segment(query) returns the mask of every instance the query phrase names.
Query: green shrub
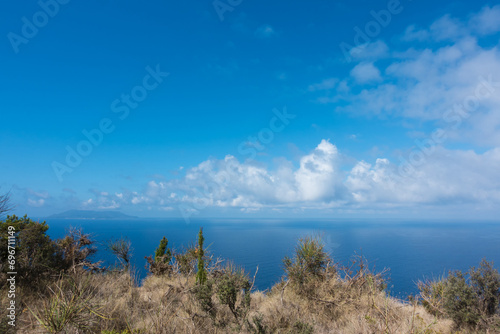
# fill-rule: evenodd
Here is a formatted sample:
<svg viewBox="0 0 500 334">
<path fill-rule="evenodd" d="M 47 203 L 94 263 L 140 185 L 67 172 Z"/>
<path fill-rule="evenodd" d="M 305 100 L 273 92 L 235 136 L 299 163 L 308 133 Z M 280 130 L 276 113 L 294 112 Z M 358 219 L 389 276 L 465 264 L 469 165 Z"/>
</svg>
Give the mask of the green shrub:
<svg viewBox="0 0 500 334">
<path fill-rule="evenodd" d="M 331 261 L 329 255 L 325 252 L 323 243 L 319 237 L 308 237 L 299 240 L 299 242 L 295 249 L 295 254 L 294 258 L 285 257 L 283 261 L 286 276 L 291 282 L 300 286 L 307 282 L 309 280 L 322 278 L 326 268 Z"/>
<path fill-rule="evenodd" d="M 443 293 L 443 306 L 447 313 L 459 327 L 465 325 L 472 326 L 476 326 L 481 316 L 477 298 L 471 285 L 467 283 L 466 275 L 459 271 L 455 271 L 448 276 Z"/>
<path fill-rule="evenodd" d="M 148 264 L 148 268 L 150 272 L 154 275 L 161 275 L 170 274 L 172 271 L 172 267 L 170 263 L 172 259 L 172 251 L 168 247 L 168 239 L 164 236 L 160 242 L 159 246 L 156 250 L 154 259 L 150 256 L 145 257 Z"/>
<path fill-rule="evenodd" d="M 293 326 L 292 330 L 288 333 L 291 334 L 313 334 L 314 330 L 313 326 L 307 323 L 301 322 L 302 321 L 297 321 Z"/>
<path fill-rule="evenodd" d="M 250 291 L 251 285 L 248 277 L 241 268 L 236 268 L 230 263 L 224 270 L 222 275 L 216 279 L 217 291 L 217 295 L 221 304 L 228 306 L 236 319 L 245 315 L 250 306 Z M 243 296 L 240 298 L 237 296 Z"/>
<path fill-rule="evenodd" d="M 212 300 L 213 290 L 213 284 L 212 280 L 208 280 L 202 284 L 198 284 L 193 288 L 193 292 L 201 307 L 203 311 L 210 315 L 213 321 L 216 315 L 216 309 L 214 304 Z"/>
<path fill-rule="evenodd" d="M 171 250 L 167 247 L 168 245 L 168 239 L 165 237 L 163 237 L 158 248 L 156 249 L 155 254 L 155 261 L 159 262 L 160 261 L 167 263 L 169 263 L 170 262 L 172 258 L 172 254 Z"/>
<path fill-rule="evenodd" d="M 31 289 L 40 289 L 43 285 L 39 283 L 51 274 L 58 273 L 68 268 L 68 262 L 64 260 L 63 252 L 56 242 L 52 241 L 46 233 L 49 227 L 45 222 L 36 222 L 25 216 L 21 218 L 14 215 L 7 217 L 6 221 L 0 221 L 0 259 L 8 259 L 8 229 L 10 225 L 15 228 L 15 243 L 10 245 L 15 247 L 16 256 L 15 270 L 17 273 L 17 281 L 20 286 Z M 7 266 L 3 265 L 1 270 L 4 274 L 9 271 Z M 0 288 L 5 284 L 6 280 L 0 279 Z"/>
<path fill-rule="evenodd" d="M 198 239 L 198 246 L 196 250 L 198 260 L 197 269 L 196 280 L 197 284 L 199 284 L 203 285 L 207 280 L 207 273 L 205 267 L 204 250 L 203 245 L 204 243 L 203 230 L 201 227 L 199 232 Z"/>
<path fill-rule="evenodd" d="M 478 300 L 479 305 L 481 312 L 489 316 L 494 315 L 499 310 L 500 298 L 500 275 L 498 271 L 494 269 L 492 264 L 483 259 L 477 269 L 473 267 L 469 272 L 470 279 L 470 283 Z"/>
<path fill-rule="evenodd" d="M 493 264 L 486 261 L 482 260 L 478 269 L 472 267 L 469 271 L 464 273 L 460 271 L 450 272 L 448 277 L 435 281 L 418 282 L 418 286 L 423 306 L 432 314 L 451 318 L 459 328 L 472 328 L 480 330 L 498 321 L 498 313 L 500 301 L 500 276 L 497 270 L 493 268 Z"/>
</svg>

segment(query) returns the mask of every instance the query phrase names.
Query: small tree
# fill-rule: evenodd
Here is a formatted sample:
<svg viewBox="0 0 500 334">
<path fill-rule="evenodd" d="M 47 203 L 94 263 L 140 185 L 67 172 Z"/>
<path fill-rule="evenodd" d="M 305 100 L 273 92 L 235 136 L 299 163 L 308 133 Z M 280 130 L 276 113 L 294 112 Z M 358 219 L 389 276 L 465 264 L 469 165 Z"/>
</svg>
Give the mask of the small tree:
<svg viewBox="0 0 500 334">
<path fill-rule="evenodd" d="M 71 270 L 76 273 L 78 267 L 88 269 L 94 271 L 102 271 L 101 267 L 102 261 L 94 262 L 91 261 L 92 256 L 97 252 L 97 247 L 95 247 L 95 242 L 92 235 L 84 232 L 81 228 L 75 228 L 71 227 L 68 232 L 68 233 L 64 238 L 57 241 L 57 244 L 62 251 L 64 259 Z"/>
<path fill-rule="evenodd" d="M 155 261 L 157 262 L 161 261 L 165 263 L 169 263 L 170 262 L 172 258 L 172 254 L 171 250 L 167 248 L 168 244 L 168 239 L 164 236 L 160 242 L 160 246 L 156 249 L 155 254 Z"/>
<path fill-rule="evenodd" d="M 158 249 L 156 249 L 154 259 L 150 256 L 145 257 L 146 260 L 149 266 L 149 271 L 154 275 L 161 275 L 166 274 L 171 272 L 172 268 L 170 264 L 172 257 L 172 252 L 168 247 L 167 249 L 168 243 L 168 239 L 164 236 L 160 242 Z"/>
<path fill-rule="evenodd" d="M 6 221 L 0 221 L 0 263 L 0 270 L 6 272 L 14 270 L 8 270 L 7 263 L 4 259 L 7 259 L 9 254 L 8 246 L 14 246 L 16 250 L 16 256 L 15 271 L 18 273 L 17 277 L 19 284 L 33 289 L 42 287 L 39 281 L 46 278 L 51 274 L 58 273 L 68 268 L 66 261 L 64 261 L 62 251 L 58 246 L 46 233 L 49 227 L 45 222 L 36 222 L 25 216 L 21 218 L 14 215 L 7 217 Z M 15 238 L 9 238 L 9 231 L 14 232 Z M 0 281 L 0 288 L 5 285 L 3 277 Z"/>
<path fill-rule="evenodd" d="M 205 267 L 204 255 L 203 242 L 204 244 L 203 230 L 201 227 L 199 232 L 198 239 L 198 246 L 196 251 L 198 256 L 198 264 L 197 269 L 196 282 L 201 285 L 205 284 L 207 280 L 207 273 Z"/>
</svg>

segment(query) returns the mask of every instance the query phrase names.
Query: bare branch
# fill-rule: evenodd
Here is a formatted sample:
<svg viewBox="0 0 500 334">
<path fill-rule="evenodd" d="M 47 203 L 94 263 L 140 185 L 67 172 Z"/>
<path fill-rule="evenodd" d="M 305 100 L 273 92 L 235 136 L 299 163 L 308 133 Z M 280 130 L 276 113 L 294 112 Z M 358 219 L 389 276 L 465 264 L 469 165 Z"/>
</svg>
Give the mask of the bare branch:
<svg viewBox="0 0 500 334">
<path fill-rule="evenodd" d="M 2 215 L 4 213 L 11 211 L 14 207 L 10 202 L 11 196 L 10 191 L 2 195 L 0 195 L 0 215 Z"/>
</svg>

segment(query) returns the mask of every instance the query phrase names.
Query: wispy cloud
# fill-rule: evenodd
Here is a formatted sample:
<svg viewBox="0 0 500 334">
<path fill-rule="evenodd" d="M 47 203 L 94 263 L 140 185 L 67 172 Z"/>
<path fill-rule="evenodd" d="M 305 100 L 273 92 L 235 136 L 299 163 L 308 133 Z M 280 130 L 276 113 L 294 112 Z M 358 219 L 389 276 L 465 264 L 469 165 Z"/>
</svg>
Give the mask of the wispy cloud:
<svg viewBox="0 0 500 334">
<path fill-rule="evenodd" d="M 254 35 L 260 38 L 268 38 L 275 37 L 278 35 L 274 28 L 272 26 L 268 25 L 263 25 L 258 28 L 257 28 Z"/>
</svg>

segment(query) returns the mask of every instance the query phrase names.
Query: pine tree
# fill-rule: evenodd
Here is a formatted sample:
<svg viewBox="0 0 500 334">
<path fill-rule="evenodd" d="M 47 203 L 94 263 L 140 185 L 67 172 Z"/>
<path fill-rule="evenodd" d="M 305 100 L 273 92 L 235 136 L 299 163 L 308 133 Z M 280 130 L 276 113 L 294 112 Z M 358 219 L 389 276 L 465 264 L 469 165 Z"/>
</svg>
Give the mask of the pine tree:
<svg viewBox="0 0 500 334">
<path fill-rule="evenodd" d="M 200 230 L 198 237 L 198 249 L 197 247 L 198 262 L 196 278 L 196 282 L 201 285 L 205 284 L 207 280 L 207 275 L 205 267 L 204 258 L 203 242 L 204 243 L 203 231 L 201 227 Z"/>
<path fill-rule="evenodd" d="M 171 250 L 167 248 L 168 244 L 168 239 L 165 237 L 163 237 L 158 248 L 156 249 L 155 254 L 155 262 L 159 262 L 163 257 L 163 262 L 167 263 L 171 261 L 172 255 Z"/>
</svg>

